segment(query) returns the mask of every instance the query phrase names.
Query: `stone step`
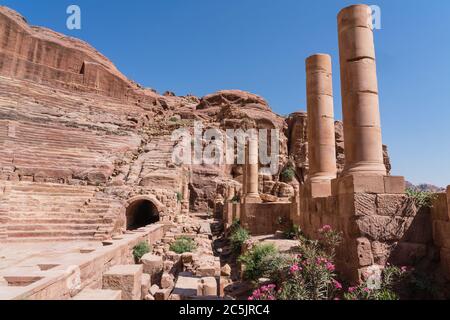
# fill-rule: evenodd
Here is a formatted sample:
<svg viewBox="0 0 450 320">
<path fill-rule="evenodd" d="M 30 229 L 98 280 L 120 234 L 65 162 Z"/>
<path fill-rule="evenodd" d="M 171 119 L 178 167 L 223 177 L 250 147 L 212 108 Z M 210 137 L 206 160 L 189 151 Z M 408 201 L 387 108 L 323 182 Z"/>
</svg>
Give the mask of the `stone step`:
<svg viewBox="0 0 450 320">
<path fill-rule="evenodd" d="M 8 217 L 11 219 L 23 219 L 34 218 L 38 219 L 43 218 L 57 218 L 80 219 L 94 219 L 111 218 L 111 215 L 107 214 L 101 215 L 103 214 L 97 214 L 75 213 L 67 213 L 60 211 L 62 212 L 42 212 L 30 213 L 17 213 L 11 212 Z"/>
<path fill-rule="evenodd" d="M 9 223 L 14 224 L 53 224 L 87 224 L 85 225 L 94 224 L 108 224 L 114 221 L 112 218 L 83 218 L 77 219 L 61 217 L 62 218 L 51 218 L 45 217 L 47 218 L 14 218 L 8 219 Z"/>
<path fill-rule="evenodd" d="M 49 238 L 53 237 L 64 238 L 70 238 L 68 239 L 75 238 L 91 238 L 95 235 L 96 231 L 82 231 L 66 230 L 50 231 L 46 230 L 44 231 L 7 231 L 8 238 L 34 238 L 45 237 Z"/>
<path fill-rule="evenodd" d="M 16 242 L 26 243 L 43 242 L 57 242 L 78 241 L 96 241 L 95 237 L 89 236 L 82 236 L 60 237 L 40 237 L 42 236 L 36 237 L 10 237 L 6 236 L 4 242 L 8 243 L 9 242 L 15 243 Z"/>
<path fill-rule="evenodd" d="M 96 290 L 90 289 L 84 289 L 84 290 L 74 297 L 73 300 L 79 300 L 83 301 L 96 300 L 102 301 L 115 300 L 122 300 L 122 291 L 120 290 L 108 290 L 100 289 Z"/>
<path fill-rule="evenodd" d="M 90 231 L 97 232 L 102 225 L 96 224 L 9 224 L 5 227 L 7 227 L 8 232 L 17 231 L 56 231 L 63 230 L 86 231 Z"/>
</svg>

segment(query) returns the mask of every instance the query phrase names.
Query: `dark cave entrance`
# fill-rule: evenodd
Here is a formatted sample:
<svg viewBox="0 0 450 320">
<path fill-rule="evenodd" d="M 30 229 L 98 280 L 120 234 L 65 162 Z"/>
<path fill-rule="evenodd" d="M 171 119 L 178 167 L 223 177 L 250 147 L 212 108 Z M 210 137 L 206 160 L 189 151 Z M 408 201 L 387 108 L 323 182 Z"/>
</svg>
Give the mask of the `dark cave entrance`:
<svg viewBox="0 0 450 320">
<path fill-rule="evenodd" d="M 126 218 L 127 230 L 135 230 L 157 222 L 160 220 L 159 213 L 156 206 L 152 202 L 148 200 L 143 199 L 141 200 L 137 200 L 130 204 L 126 212 Z"/>
</svg>

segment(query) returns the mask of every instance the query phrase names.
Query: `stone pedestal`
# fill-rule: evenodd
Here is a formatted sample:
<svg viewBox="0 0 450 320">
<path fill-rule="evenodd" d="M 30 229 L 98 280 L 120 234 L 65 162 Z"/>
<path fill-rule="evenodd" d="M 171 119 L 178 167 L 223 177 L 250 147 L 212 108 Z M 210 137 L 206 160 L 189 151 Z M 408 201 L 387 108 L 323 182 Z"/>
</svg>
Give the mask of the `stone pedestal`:
<svg viewBox="0 0 450 320">
<path fill-rule="evenodd" d="M 365 5 L 353 5 L 342 10 L 338 16 L 339 42 L 342 99 L 345 145 L 345 167 L 342 175 L 366 174 L 379 175 L 386 175 L 387 171 L 384 162 L 379 107 L 378 89 L 371 9 Z"/>
<path fill-rule="evenodd" d="M 103 289 L 118 290 L 122 290 L 122 300 L 141 300 L 141 280 L 143 272 L 143 268 L 142 265 L 118 265 L 113 267 L 103 275 Z"/>
</svg>

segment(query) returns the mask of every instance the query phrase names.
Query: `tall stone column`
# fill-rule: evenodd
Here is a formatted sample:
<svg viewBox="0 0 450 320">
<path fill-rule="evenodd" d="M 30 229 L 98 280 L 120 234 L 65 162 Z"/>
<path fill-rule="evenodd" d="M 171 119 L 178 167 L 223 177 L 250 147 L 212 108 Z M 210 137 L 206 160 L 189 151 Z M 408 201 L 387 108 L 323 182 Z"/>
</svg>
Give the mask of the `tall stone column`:
<svg viewBox="0 0 450 320">
<path fill-rule="evenodd" d="M 336 149 L 333 100 L 332 79 L 332 69 L 331 56 L 324 54 L 316 54 L 306 59 L 307 100 L 308 141 L 309 167 L 308 181 L 312 183 L 320 182 L 329 183 L 336 178 L 337 171 L 336 160 Z"/>
<path fill-rule="evenodd" d="M 259 158 L 258 137 L 255 133 L 249 136 L 248 147 L 248 152 L 246 158 L 246 186 L 245 203 L 258 203 L 262 201 L 259 195 Z"/>
<path fill-rule="evenodd" d="M 353 5 L 342 10 L 338 16 L 339 46 L 340 55 L 342 99 L 345 147 L 345 166 L 343 175 L 367 174 L 374 175 L 386 175 L 387 173 L 383 160 L 382 137 L 381 132 L 376 64 L 371 8 L 366 5 Z"/>
</svg>

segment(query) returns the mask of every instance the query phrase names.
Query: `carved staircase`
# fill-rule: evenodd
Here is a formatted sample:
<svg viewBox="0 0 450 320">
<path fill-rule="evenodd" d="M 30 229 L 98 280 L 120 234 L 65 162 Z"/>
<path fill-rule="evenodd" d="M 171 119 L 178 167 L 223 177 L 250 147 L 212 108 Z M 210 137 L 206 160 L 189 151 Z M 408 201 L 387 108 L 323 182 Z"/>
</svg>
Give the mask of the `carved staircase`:
<svg viewBox="0 0 450 320">
<path fill-rule="evenodd" d="M 100 197 L 93 187 L 84 187 L 53 184 L 23 183 L 4 185 L 0 200 L 0 238 L 9 241 L 26 241 L 103 240 L 109 237 L 113 229 L 115 220 L 122 206 L 121 202 L 105 197 Z"/>
</svg>

